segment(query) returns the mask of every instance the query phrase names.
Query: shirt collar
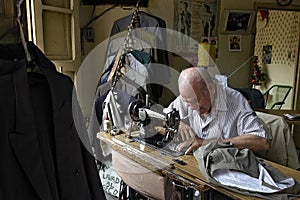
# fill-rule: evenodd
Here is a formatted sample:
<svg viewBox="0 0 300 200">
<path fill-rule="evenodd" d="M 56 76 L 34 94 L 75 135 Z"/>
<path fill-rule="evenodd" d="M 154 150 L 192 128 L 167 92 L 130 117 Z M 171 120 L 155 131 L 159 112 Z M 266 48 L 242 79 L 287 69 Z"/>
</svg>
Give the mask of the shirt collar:
<svg viewBox="0 0 300 200">
<path fill-rule="evenodd" d="M 212 112 L 223 111 L 227 111 L 227 103 L 226 105 L 227 100 L 226 100 L 227 98 L 225 90 L 225 87 L 222 86 L 218 84 L 216 84 L 216 97 L 214 103 L 213 101 Z"/>
</svg>

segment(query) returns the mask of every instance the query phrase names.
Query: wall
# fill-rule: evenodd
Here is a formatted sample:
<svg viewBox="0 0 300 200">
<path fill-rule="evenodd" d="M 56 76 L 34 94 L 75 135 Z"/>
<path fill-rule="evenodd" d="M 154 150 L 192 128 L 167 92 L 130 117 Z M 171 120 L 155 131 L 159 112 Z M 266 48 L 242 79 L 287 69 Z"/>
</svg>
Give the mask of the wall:
<svg viewBox="0 0 300 200">
<path fill-rule="evenodd" d="M 228 76 L 238 68 L 242 64 L 254 54 L 254 28 L 253 32 L 247 35 L 242 35 L 242 50 L 239 52 L 228 52 L 228 35 L 219 33 L 218 38 L 218 57 L 216 63 L 219 69 L 220 73 Z M 83 45 L 85 55 L 98 44 L 104 41 L 108 38 L 113 22 L 119 18 L 132 13 L 132 10 L 125 10 L 119 7 L 110 10 L 92 24 L 95 32 L 95 39 L 93 43 L 89 43 L 85 42 Z M 83 108 L 84 114 L 89 115 L 92 105 L 97 80 L 102 70 L 102 64 L 96 64 L 98 65 L 96 69 L 88 69 L 77 78 L 82 80 L 85 79 L 85 83 L 81 86 L 82 94 L 85 98 L 80 98 L 81 103 L 83 103 Z M 219 0 L 219 18 L 218 25 L 219 29 L 224 24 L 223 9 L 250 10 L 254 9 L 256 3 L 262 4 L 275 7 L 279 7 L 274 0 L 246 0 L 237 2 L 236 0 Z M 158 0 L 149 0 L 149 7 L 141 9 L 147 12 L 160 17 L 165 20 L 167 24 L 167 28 L 173 29 L 174 4 L 174 0 L 166 0 L 162 1 Z M 252 71 L 252 63 L 249 62 L 229 78 L 228 83 L 230 87 L 251 87 L 251 83 L 250 79 Z M 171 66 L 177 70 L 185 68 L 188 64 L 186 61 L 178 57 L 170 55 L 169 57 Z M 86 24 L 92 13 L 93 7 L 91 6 L 81 6 L 81 22 L 82 26 Z M 167 104 L 173 97 L 168 91 L 165 91 L 163 102 L 163 104 Z M 97 6 L 94 15 L 99 14 L 111 6 L 106 5 L 104 6 Z M 294 1 L 291 6 L 300 5 L 300 1 L 298 2 Z M 103 58 L 99 54 L 98 61 L 100 63 Z M 174 84 L 176 84 L 176 77 L 173 77 Z"/>
<path fill-rule="evenodd" d="M 272 47 L 271 54 L 271 58 L 269 62 L 268 61 L 264 63 L 260 62 L 260 65 L 270 78 L 266 83 L 259 88 L 263 91 L 275 84 L 280 84 L 293 86 L 295 79 L 294 75 L 296 71 L 295 65 L 297 61 L 298 45 L 298 41 L 300 12 L 291 11 L 287 11 L 269 10 L 269 16 L 268 23 L 264 24 L 264 26 L 257 28 L 257 32 L 255 42 L 255 55 L 257 55 L 259 60 L 261 61 L 264 53 L 263 48 L 264 46 L 269 45 Z M 286 104 L 282 108 L 288 109 L 292 109 L 292 101 L 293 91 L 291 91 L 286 101 Z M 257 19 L 261 18 L 259 13 Z"/>
<path fill-rule="evenodd" d="M 228 50 L 228 34 L 221 34 L 221 29 L 224 25 L 225 21 L 224 20 L 224 9 L 239 10 L 250 10 L 253 6 L 253 0 L 241 1 L 240 0 L 238 4 L 235 0 L 220 0 L 219 32 L 219 58 L 217 61 L 217 65 L 220 69 L 220 73 L 229 76 L 239 67 L 253 55 L 252 50 L 253 46 L 252 42 L 254 37 L 253 34 L 242 35 L 241 50 L 242 51 L 232 52 Z M 241 69 L 231 76 L 228 80 L 228 85 L 232 87 L 249 87 L 250 67 L 250 62 L 247 62 Z"/>
</svg>

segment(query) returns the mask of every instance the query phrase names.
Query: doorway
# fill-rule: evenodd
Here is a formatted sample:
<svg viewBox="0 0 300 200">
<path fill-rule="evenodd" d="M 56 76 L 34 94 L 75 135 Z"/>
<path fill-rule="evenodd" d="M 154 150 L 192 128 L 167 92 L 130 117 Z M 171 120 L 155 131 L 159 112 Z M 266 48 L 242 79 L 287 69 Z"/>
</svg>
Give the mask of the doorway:
<svg viewBox="0 0 300 200">
<path fill-rule="evenodd" d="M 258 56 L 259 63 L 265 73 L 267 74 L 268 78 L 259 88 L 263 93 L 265 91 L 270 87 L 275 84 L 288 85 L 292 86 L 293 90 L 289 95 L 282 109 L 299 109 L 299 106 L 300 102 L 297 101 L 299 92 L 298 80 L 299 72 L 299 42 L 300 10 L 293 9 L 290 7 L 283 10 L 280 6 L 279 8 L 273 5 L 256 5 L 257 11 L 255 38 L 254 55 Z"/>
</svg>

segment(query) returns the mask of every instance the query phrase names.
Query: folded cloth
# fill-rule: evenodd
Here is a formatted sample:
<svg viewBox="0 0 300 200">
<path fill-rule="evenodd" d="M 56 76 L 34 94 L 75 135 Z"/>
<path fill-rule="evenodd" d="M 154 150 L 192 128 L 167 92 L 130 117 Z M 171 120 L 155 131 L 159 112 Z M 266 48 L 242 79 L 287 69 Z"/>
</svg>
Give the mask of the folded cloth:
<svg viewBox="0 0 300 200">
<path fill-rule="evenodd" d="M 278 170 L 265 162 L 248 149 L 240 149 L 236 148 L 230 143 L 212 142 L 201 147 L 196 151 L 194 153 L 195 158 L 197 159 L 200 170 L 206 179 L 210 182 L 236 192 L 248 195 L 260 197 L 267 199 L 291 199 L 295 197 L 300 197 L 300 186 L 298 182 L 291 177 L 287 177 Z"/>
</svg>

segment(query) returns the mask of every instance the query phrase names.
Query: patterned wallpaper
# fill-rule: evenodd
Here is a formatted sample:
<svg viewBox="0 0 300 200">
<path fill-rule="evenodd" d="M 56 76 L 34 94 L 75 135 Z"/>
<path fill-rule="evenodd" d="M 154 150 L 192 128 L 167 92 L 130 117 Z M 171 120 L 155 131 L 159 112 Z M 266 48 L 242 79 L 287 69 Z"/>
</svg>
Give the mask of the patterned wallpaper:
<svg viewBox="0 0 300 200">
<path fill-rule="evenodd" d="M 282 64 L 295 65 L 297 55 L 298 51 L 299 35 L 300 27 L 299 29 L 300 12 L 290 11 L 285 11 L 269 10 L 269 20 L 266 24 L 259 20 L 262 18 L 260 12 L 257 13 L 257 29 L 255 41 L 255 55 L 257 55 L 261 64 L 264 59 L 265 64 Z"/>
</svg>

